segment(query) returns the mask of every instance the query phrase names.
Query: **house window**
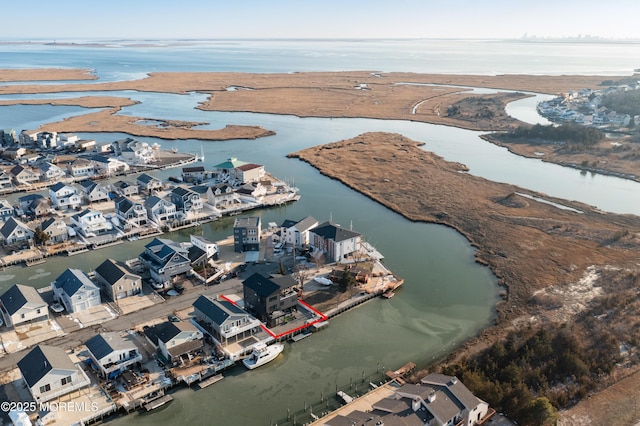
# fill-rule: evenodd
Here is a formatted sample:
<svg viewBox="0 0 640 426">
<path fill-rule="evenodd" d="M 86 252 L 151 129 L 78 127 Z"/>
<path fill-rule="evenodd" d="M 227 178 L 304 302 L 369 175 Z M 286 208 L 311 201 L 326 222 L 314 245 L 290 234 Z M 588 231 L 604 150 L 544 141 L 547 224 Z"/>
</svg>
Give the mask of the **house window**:
<svg viewBox="0 0 640 426">
<path fill-rule="evenodd" d="M 25 313 L 21 314 L 21 319 L 24 319 L 25 318 L 25 314 L 23 314 Z"/>
<path fill-rule="evenodd" d="M 40 393 L 44 393 L 50 391 L 51 389 L 50 383 L 45 385 L 40 387 L 39 389 Z"/>
<path fill-rule="evenodd" d="M 64 386 L 66 384 L 71 383 L 72 379 L 71 381 L 71 376 L 67 376 L 69 377 L 62 378 L 61 381 L 61 385 Z"/>
</svg>

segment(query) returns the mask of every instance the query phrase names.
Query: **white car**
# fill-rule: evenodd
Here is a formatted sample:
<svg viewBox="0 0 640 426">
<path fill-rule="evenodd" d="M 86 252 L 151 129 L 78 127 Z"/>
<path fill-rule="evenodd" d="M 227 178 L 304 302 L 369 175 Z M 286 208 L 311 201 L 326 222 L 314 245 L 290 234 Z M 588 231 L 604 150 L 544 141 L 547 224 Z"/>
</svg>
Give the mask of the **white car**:
<svg viewBox="0 0 640 426">
<path fill-rule="evenodd" d="M 53 303 L 55 304 L 49 305 L 49 307 L 52 311 L 56 313 L 60 313 L 64 311 L 64 307 L 62 304 L 58 303 Z"/>
</svg>

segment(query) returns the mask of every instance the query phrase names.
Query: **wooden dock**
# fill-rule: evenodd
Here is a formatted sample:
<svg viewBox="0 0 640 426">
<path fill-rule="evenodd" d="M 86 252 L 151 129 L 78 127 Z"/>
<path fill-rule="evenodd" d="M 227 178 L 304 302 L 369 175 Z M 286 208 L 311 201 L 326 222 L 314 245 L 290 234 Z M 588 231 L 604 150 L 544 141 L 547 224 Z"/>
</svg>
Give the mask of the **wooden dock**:
<svg viewBox="0 0 640 426">
<path fill-rule="evenodd" d="M 299 341 L 305 338 L 310 336 L 312 334 L 309 332 L 305 332 L 292 336 L 291 340 L 295 342 Z"/>
<path fill-rule="evenodd" d="M 146 411 L 150 411 L 159 407 L 173 400 L 173 398 L 169 395 L 164 395 L 160 397 L 151 401 L 146 404 L 142 405 Z"/>
<path fill-rule="evenodd" d="M 199 388 L 199 389 L 203 389 L 211 385 L 220 381 L 224 378 L 222 374 L 217 374 L 217 375 L 210 377 L 207 379 L 203 380 L 197 384 Z"/>
</svg>

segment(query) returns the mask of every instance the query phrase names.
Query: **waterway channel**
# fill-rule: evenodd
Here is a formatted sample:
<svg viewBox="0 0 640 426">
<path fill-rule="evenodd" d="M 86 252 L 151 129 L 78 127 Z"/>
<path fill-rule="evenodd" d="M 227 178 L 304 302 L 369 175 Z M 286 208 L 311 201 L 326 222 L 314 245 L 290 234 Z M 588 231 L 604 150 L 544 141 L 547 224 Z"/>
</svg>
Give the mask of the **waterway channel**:
<svg viewBox="0 0 640 426">
<path fill-rule="evenodd" d="M 390 120 L 300 118 L 246 113 L 214 113 L 180 108 L 175 111 L 144 111 L 142 105 L 126 112 L 153 118 L 169 118 L 211 122 L 214 127 L 229 123 L 259 125 L 277 132 L 276 136 L 249 141 L 237 140 L 224 142 L 178 141 L 160 141 L 150 138 L 138 138 L 183 151 L 199 152 L 202 146 L 206 157 L 205 166 L 210 167 L 232 156 L 263 164 L 276 176 L 294 180 L 303 198 L 292 205 L 258 211 L 263 223 L 312 215 L 320 220 L 333 220 L 360 232 L 386 256 L 385 262 L 390 269 L 405 279 L 405 285 L 392 300 L 376 299 L 331 321 L 330 326 L 310 338 L 287 346 L 283 356 L 273 363 L 252 372 L 236 369 L 229 372 L 230 377 L 202 391 L 182 390 L 173 395 L 176 400 L 156 413 L 129 416 L 109 421 L 118 425 L 142 424 L 167 425 L 180 423 L 207 424 L 214 419 L 224 419 L 224 424 L 268 424 L 285 416 L 287 407 L 296 412 L 306 403 L 317 401 L 364 372 L 368 374 L 381 367 L 396 368 L 410 360 L 423 366 L 447 353 L 491 322 L 500 290 L 489 270 L 474 263 L 474 251 L 465 239 L 452 230 L 439 226 L 410 222 L 365 197 L 322 175 L 305 163 L 286 158 L 286 154 L 306 147 L 352 137 L 366 131 L 391 131 L 426 142 L 425 149 L 435 152 L 449 160 L 468 164 L 471 173 L 495 180 L 513 183 L 555 196 L 581 200 L 607 210 L 627 212 L 640 211 L 640 200 L 627 196 L 640 187 L 637 183 L 601 176 L 585 176 L 576 171 L 516 156 L 479 138 L 478 133 L 449 127 Z M 9 268 L 0 272 L 0 292 L 16 282 L 41 287 L 46 286 L 69 266 L 92 270 L 108 257 L 122 260 L 137 256 L 147 241 L 140 240 L 67 258 L 49 259 L 46 264 L 25 268 Z M 24 106 L 20 107 L 0 107 L 0 123 L 6 118 L 17 123 L 32 123 L 35 117 L 77 113 L 77 109 L 67 107 Z M 178 241 L 186 241 L 191 233 L 199 233 L 215 240 L 230 235 L 233 218 L 166 235 Z M 111 133 L 79 135 L 108 143 L 127 135 Z M 169 170 L 158 173 L 163 178 L 177 174 L 180 170 Z M 26 126 L 11 124 L 18 130 Z"/>
</svg>

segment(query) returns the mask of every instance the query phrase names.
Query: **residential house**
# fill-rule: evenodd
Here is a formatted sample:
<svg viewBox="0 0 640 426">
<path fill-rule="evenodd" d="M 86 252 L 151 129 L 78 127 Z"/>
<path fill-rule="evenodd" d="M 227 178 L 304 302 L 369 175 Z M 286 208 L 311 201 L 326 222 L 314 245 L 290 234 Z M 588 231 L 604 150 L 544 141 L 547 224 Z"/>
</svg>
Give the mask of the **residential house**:
<svg viewBox="0 0 640 426">
<path fill-rule="evenodd" d="M 204 166 L 193 166 L 187 167 L 182 168 L 182 178 L 184 182 L 193 183 L 200 183 L 205 180 L 206 172 Z"/>
<path fill-rule="evenodd" d="M 285 220 L 280 228 L 281 230 L 280 237 L 281 235 L 281 242 L 293 247 L 299 248 L 305 245 L 308 245 L 310 241 L 310 230 L 318 225 L 318 222 L 314 217 L 308 216 L 298 221 Z"/>
<path fill-rule="evenodd" d="M 76 148 L 82 151 L 94 150 L 96 147 L 96 142 L 95 140 L 85 139 L 81 139 L 76 142 Z"/>
<path fill-rule="evenodd" d="M 136 140 L 131 140 L 123 146 L 121 146 L 119 154 L 123 161 L 129 164 L 136 165 L 146 165 L 155 162 L 155 152 L 151 146 L 148 143 Z"/>
<path fill-rule="evenodd" d="M 32 287 L 19 284 L 15 284 L 0 296 L 0 313 L 5 325 L 14 327 L 22 325 L 48 321 L 49 317 L 48 312 L 48 306 L 36 289 Z"/>
<path fill-rule="evenodd" d="M 66 209 L 75 209 L 82 204 L 82 199 L 77 190 L 74 186 L 68 185 L 61 182 L 58 182 L 49 187 L 49 192 L 50 198 L 55 209 L 61 210 Z"/>
<path fill-rule="evenodd" d="M 57 146 L 58 137 L 57 132 L 39 132 L 37 135 L 37 139 L 36 144 L 41 148 L 47 149 L 48 148 L 56 148 Z"/>
<path fill-rule="evenodd" d="M 76 269 L 68 268 L 54 281 L 51 284 L 55 300 L 61 302 L 67 311 L 71 313 L 79 312 L 101 304 L 100 290 L 83 271 Z"/>
<path fill-rule="evenodd" d="M 16 160 L 20 158 L 27 153 L 27 152 L 26 148 L 18 146 L 11 146 L 2 151 L 1 157 L 4 159 L 12 161 Z"/>
<path fill-rule="evenodd" d="M 9 171 L 13 178 L 13 183 L 18 186 L 21 185 L 32 185 L 40 181 L 40 177 L 38 173 L 29 168 L 25 166 L 20 165 L 16 165 Z"/>
<path fill-rule="evenodd" d="M 131 366 L 142 362 L 142 355 L 139 349 L 130 336 L 125 334 L 124 336 L 115 332 L 105 332 L 96 335 L 85 342 L 90 357 L 94 364 L 98 369 L 102 377 L 111 379 L 125 371 Z"/>
<path fill-rule="evenodd" d="M 250 183 L 246 183 L 241 186 L 237 188 L 235 192 L 239 199 L 245 202 L 252 203 L 258 203 L 262 202 L 263 197 L 267 194 L 267 186 L 262 185 L 260 182 L 252 182 Z"/>
<path fill-rule="evenodd" d="M 128 171 L 130 168 L 128 164 L 122 161 L 111 156 L 95 155 L 91 157 L 92 164 L 95 170 L 95 173 L 104 176 L 111 176 Z"/>
<path fill-rule="evenodd" d="M 76 145 L 79 141 L 80 140 L 78 136 L 74 134 L 60 134 L 58 138 L 60 148 L 61 147 L 66 148 L 70 148 Z"/>
<path fill-rule="evenodd" d="M 92 237 L 109 232 L 113 229 L 113 225 L 103 216 L 102 212 L 89 209 L 85 209 L 85 210 L 71 217 L 71 223 L 77 227 L 81 234 L 87 237 Z"/>
<path fill-rule="evenodd" d="M 177 322 L 164 322 L 148 328 L 144 332 L 149 341 L 158 349 L 160 356 L 165 362 L 174 363 L 178 362 L 182 356 L 194 353 L 202 349 L 203 345 L 203 334 L 191 322 L 185 321 Z"/>
<path fill-rule="evenodd" d="M 2 191 L 11 190 L 13 187 L 12 178 L 9 174 L 4 171 L 0 171 L 0 191 Z"/>
<path fill-rule="evenodd" d="M 218 178 L 221 182 L 235 184 L 240 184 L 244 182 L 242 179 L 244 174 L 238 169 L 241 167 L 250 164 L 246 162 L 241 161 L 234 157 L 231 157 L 224 162 L 214 166 L 214 170 L 217 172 Z"/>
<path fill-rule="evenodd" d="M 261 217 L 247 217 L 245 218 L 237 218 L 234 223 L 234 252 L 258 251 L 260 246 L 261 230 Z"/>
<path fill-rule="evenodd" d="M 107 259 L 95 269 L 95 280 L 101 287 L 103 291 L 111 300 L 116 301 L 123 298 L 139 294 L 142 289 L 142 284 L 140 276 L 131 272 L 123 263 L 112 259 Z"/>
<path fill-rule="evenodd" d="M 199 194 L 191 190 L 181 187 L 176 187 L 170 192 L 169 196 L 171 201 L 175 204 L 177 209 L 184 211 L 186 213 L 196 213 L 200 212 L 203 208 L 203 203 L 201 198 Z"/>
<path fill-rule="evenodd" d="M 40 174 L 40 179 L 43 181 L 55 181 L 65 177 L 66 176 L 66 172 L 58 166 L 53 164 L 49 162 L 44 162 L 39 166 Z"/>
<path fill-rule="evenodd" d="M 3 238 L 4 244 L 18 244 L 23 243 L 32 244 L 34 236 L 34 232 L 25 224 L 13 217 L 6 220 L 0 229 L 0 234 Z"/>
<path fill-rule="evenodd" d="M 28 153 L 23 156 L 19 159 L 19 163 L 23 165 L 27 165 L 31 167 L 33 167 L 42 157 L 40 154 L 36 153 Z M 38 173 L 37 169 L 35 172 Z"/>
<path fill-rule="evenodd" d="M 95 170 L 94 163 L 85 159 L 78 158 L 74 160 L 67 163 L 67 171 L 73 178 L 90 177 L 95 174 Z"/>
<path fill-rule="evenodd" d="M 44 219 L 39 227 L 49 238 L 46 244 L 58 244 L 67 241 L 69 236 L 66 223 L 61 219 L 53 217 Z"/>
<path fill-rule="evenodd" d="M 115 207 L 115 212 L 121 223 L 124 223 L 123 229 L 128 230 L 132 227 L 140 227 L 147 224 L 148 220 L 147 212 L 143 204 L 133 201 L 126 197 L 122 196 L 114 199 Z"/>
<path fill-rule="evenodd" d="M 5 129 L 1 131 L 0 132 L 1 139 L 2 141 L 2 145 L 7 146 L 15 145 L 19 143 L 19 139 L 14 129 Z"/>
<path fill-rule="evenodd" d="M 36 402 L 43 403 L 54 399 L 90 385 L 90 380 L 81 368 L 74 364 L 62 347 L 39 345 L 34 348 L 17 363 L 24 382 Z"/>
<path fill-rule="evenodd" d="M 36 130 L 32 131 L 23 130 L 18 137 L 19 139 L 19 143 L 24 146 L 33 146 L 37 145 L 39 131 Z"/>
<path fill-rule="evenodd" d="M 204 251 L 207 259 L 217 259 L 218 251 L 218 247 L 216 243 L 202 236 L 195 235 L 191 234 L 190 237 L 190 241 L 192 245 L 199 248 Z"/>
<path fill-rule="evenodd" d="M 157 283 L 162 284 L 164 289 L 172 287 L 172 281 L 177 275 L 187 273 L 191 268 L 187 249 L 168 239 L 154 238 L 151 242 L 146 245 L 144 252 L 140 254 L 139 258 L 144 265 L 146 265 L 149 270 L 151 278 Z"/>
<path fill-rule="evenodd" d="M 151 196 L 155 191 L 159 191 L 163 189 L 163 185 L 162 180 L 152 176 L 145 173 L 143 173 L 137 177 L 137 183 L 141 191 Z"/>
<path fill-rule="evenodd" d="M 205 295 L 200 295 L 198 299 L 193 303 L 195 319 L 200 323 L 204 325 L 206 330 L 216 342 L 224 346 L 249 338 L 255 334 L 254 330 L 259 329 L 261 324 L 259 320 L 255 318 L 232 302 L 225 300 L 217 300 Z"/>
<path fill-rule="evenodd" d="M 148 219 L 159 225 L 163 225 L 176 219 L 177 210 L 175 205 L 169 201 L 163 199 L 154 195 L 147 198 L 144 203 L 147 213 Z"/>
<path fill-rule="evenodd" d="M 27 215 L 35 217 L 41 217 L 50 214 L 51 210 L 51 206 L 48 199 L 43 196 L 39 194 L 29 194 L 18 198 L 17 203 L 17 207 L 19 215 Z"/>
<path fill-rule="evenodd" d="M 33 193 L 22 196 L 17 199 L 17 207 L 22 213 L 20 214 L 29 214 L 32 212 L 32 208 L 35 206 L 34 202 L 41 200 L 47 200 L 42 194 Z"/>
<path fill-rule="evenodd" d="M 94 181 L 89 179 L 85 179 L 78 183 L 80 189 L 80 193 L 83 199 L 89 204 L 94 203 L 100 202 L 109 201 L 109 191 L 102 185 Z"/>
<path fill-rule="evenodd" d="M 137 185 L 131 183 L 126 181 L 121 180 L 116 182 L 111 185 L 113 191 L 119 195 L 125 197 L 129 197 L 133 195 L 137 195 L 139 193 L 139 189 Z"/>
<path fill-rule="evenodd" d="M 421 384 L 406 384 L 396 389 L 393 395 L 371 403 L 371 409 L 366 411 L 355 410 L 345 415 L 338 415 L 325 422 L 326 426 L 338 426 L 356 424 L 369 424 L 376 425 L 391 424 L 441 426 L 470 426 L 486 424 L 487 419 L 495 412 L 489 409 L 488 404 L 471 393 L 468 388 L 455 377 L 438 374 L 431 374 L 421 380 Z"/>
<path fill-rule="evenodd" d="M 14 209 L 9 202 L 5 199 L 1 199 L 0 202 L 0 224 L 6 222 L 9 218 L 14 217 Z"/>
<path fill-rule="evenodd" d="M 234 195 L 234 189 L 228 184 L 218 184 L 206 187 L 207 189 L 204 194 L 207 203 L 215 207 L 227 205 L 233 202 L 236 198 Z"/>
<path fill-rule="evenodd" d="M 360 233 L 345 229 L 338 225 L 329 222 L 325 222 L 309 230 L 309 244 L 318 250 L 324 253 L 328 262 L 339 262 L 360 249 L 362 241 Z"/>
<path fill-rule="evenodd" d="M 269 326 L 273 326 L 277 324 L 279 319 L 284 317 L 284 315 L 296 309 L 298 300 L 298 293 L 295 280 L 289 275 L 276 278 L 269 278 L 257 273 L 255 273 L 243 281 L 243 297 L 246 309 Z"/>
<path fill-rule="evenodd" d="M 249 163 L 238 166 L 235 170 L 238 182 L 248 183 L 260 181 L 265 175 L 265 170 L 263 165 Z"/>
</svg>

